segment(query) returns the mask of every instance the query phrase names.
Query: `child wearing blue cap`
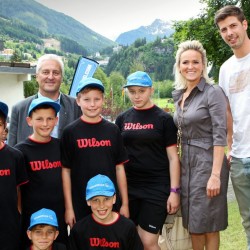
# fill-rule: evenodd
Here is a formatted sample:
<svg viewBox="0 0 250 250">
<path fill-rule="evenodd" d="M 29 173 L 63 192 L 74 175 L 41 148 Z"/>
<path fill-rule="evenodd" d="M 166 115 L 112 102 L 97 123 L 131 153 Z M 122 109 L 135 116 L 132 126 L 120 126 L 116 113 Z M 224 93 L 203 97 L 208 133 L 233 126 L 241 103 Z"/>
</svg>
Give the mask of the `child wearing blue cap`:
<svg viewBox="0 0 250 250">
<path fill-rule="evenodd" d="M 61 166 L 60 143 L 59 139 L 51 137 L 51 133 L 55 126 L 58 120 L 57 114 L 60 109 L 60 104 L 46 97 L 41 97 L 33 100 L 29 107 L 27 117 L 27 124 L 33 128 L 33 133 L 25 140 L 17 144 L 15 148 L 19 149 L 23 154 L 25 159 L 25 163 L 29 178 L 29 184 L 21 186 L 22 210 L 21 218 L 22 236 L 21 241 L 22 249 L 25 249 L 29 244 L 26 232 L 29 222 L 31 214 L 43 207 L 46 207 L 55 211 L 57 215 L 60 229 L 60 234 L 57 238 L 56 241 L 66 244 L 68 239 L 67 226 L 64 219 L 64 212 L 65 214 L 62 183 L 61 172 Z"/>
<path fill-rule="evenodd" d="M 86 189 L 86 198 L 87 204 L 91 207 L 92 213 L 79 221 L 74 225 L 70 233 L 70 250 L 106 249 L 113 248 L 123 250 L 143 250 L 143 246 L 135 226 L 133 222 L 129 219 L 112 210 L 116 200 L 116 191 L 113 182 L 107 176 L 99 174 L 93 177 L 88 181 Z"/>
<path fill-rule="evenodd" d="M 27 175 L 25 168 L 23 155 L 17 150 L 4 143 L 2 139 L 2 135 L 6 127 L 6 120 L 8 116 L 8 107 L 5 103 L 0 101 L 0 167 L 0 201 L 1 199 L 0 206 L 1 215 L 0 218 L 0 243 L 1 249 L 20 249 L 19 234 L 20 236 L 20 225 L 18 207 L 18 197 L 17 188 L 22 185 L 29 181 Z"/>
<path fill-rule="evenodd" d="M 26 249 L 28 250 L 66 250 L 66 246 L 65 245 L 60 243 L 54 242 L 58 236 L 59 234 L 57 217 L 54 211 L 49 209 L 44 208 L 37 211 L 32 214 L 30 220 L 30 224 L 27 231 L 27 235 L 31 242 L 31 246 Z"/>
<path fill-rule="evenodd" d="M 138 71 L 128 76 L 126 85 L 124 87 L 133 106 L 133 107 L 117 116 L 116 123 L 121 131 L 125 146 L 128 152 L 130 161 L 125 164 L 128 184 L 128 189 L 130 217 L 136 224 L 145 249 L 159 249 L 158 242 L 159 233 L 164 223 L 167 213 L 175 213 L 179 207 L 180 201 L 179 193 L 180 189 L 180 165 L 177 150 L 177 131 L 172 116 L 155 105 L 152 101 L 151 97 L 154 91 L 152 85 L 152 80 L 146 72 Z"/>
<path fill-rule="evenodd" d="M 104 86 L 100 80 L 93 78 L 86 78 L 80 82 L 77 91 L 77 103 L 80 107 L 82 111 L 82 116 L 77 120 L 68 125 L 64 130 L 61 138 L 62 172 L 66 214 L 66 223 L 72 228 L 73 224 L 80 219 L 91 213 L 90 209 L 84 201 L 82 194 L 86 190 L 86 186 L 89 179 L 99 173 L 107 175 L 113 182 L 119 191 L 117 195 L 117 200 L 115 207 L 122 215 L 129 216 L 126 177 L 123 163 L 129 160 L 125 149 L 119 129 L 116 125 L 108 121 L 101 116 L 102 108 L 104 101 Z M 120 205 L 120 196 L 121 198 L 121 208 Z"/>
<path fill-rule="evenodd" d="M 1 102 L 0 103 L 0 141 L 2 142 L 6 142 L 7 138 L 6 130 L 7 128 L 7 122 L 6 122 L 8 115 L 8 107 L 5 103 Z"/>
</svg>

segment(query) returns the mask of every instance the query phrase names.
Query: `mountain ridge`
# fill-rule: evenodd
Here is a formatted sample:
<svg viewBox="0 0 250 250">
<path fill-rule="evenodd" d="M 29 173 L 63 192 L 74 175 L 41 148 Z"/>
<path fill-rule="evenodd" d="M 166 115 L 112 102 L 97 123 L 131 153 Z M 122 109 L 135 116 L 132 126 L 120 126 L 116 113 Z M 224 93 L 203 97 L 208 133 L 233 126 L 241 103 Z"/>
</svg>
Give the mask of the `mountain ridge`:
<svg viewBox="0 0 250 250">
<path fill-rule="evenodd" d="M 120 34 L 115 41 L 116 42 L 121 45 L 126 45 L 124 46 L 131 45 L 136 40 L 146 38 L 147 42 L 149 42 L 153 41 L 158 37 L 167 37 L 171 36 L 174 32 L 174 30 L 171 23 L 167 21 L 164 21 L 160 19 L 155 19 L 150 25 L 146 26 L 140 26 L 140 27 Z"/>
</svg>

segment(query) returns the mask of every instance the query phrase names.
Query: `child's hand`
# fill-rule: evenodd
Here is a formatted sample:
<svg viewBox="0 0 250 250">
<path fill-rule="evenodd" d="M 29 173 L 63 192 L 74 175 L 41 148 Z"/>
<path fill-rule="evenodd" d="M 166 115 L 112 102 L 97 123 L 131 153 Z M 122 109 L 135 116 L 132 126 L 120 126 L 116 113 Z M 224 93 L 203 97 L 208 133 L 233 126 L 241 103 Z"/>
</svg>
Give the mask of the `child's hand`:
<svg viewBox="0 0 250 250">
<path fill-rule="evenodd" d="M 167 201 L 167 208 L 168 214 L 173 214 L 177 212 L 179 208 L 180 204 L 180 194 L 172 192 L 171 192 L 169 197 Z"/>
<path fill-rule="evenodd" d="M 128 205 L 122 205 L 120 209 L 120 214 L 126 217 L 127 218 L 129 218 L 130 214 L 129 216 L 129 209 Z"/>
<path fill-rule="evenodd" d="M 70 230 L 76 222 L 74 211 L 73 209 L 69 209 L 67 210 L 66 208 L 65 215 L 65 220 L 66 224 L 70 226 Z"/>
</svg>

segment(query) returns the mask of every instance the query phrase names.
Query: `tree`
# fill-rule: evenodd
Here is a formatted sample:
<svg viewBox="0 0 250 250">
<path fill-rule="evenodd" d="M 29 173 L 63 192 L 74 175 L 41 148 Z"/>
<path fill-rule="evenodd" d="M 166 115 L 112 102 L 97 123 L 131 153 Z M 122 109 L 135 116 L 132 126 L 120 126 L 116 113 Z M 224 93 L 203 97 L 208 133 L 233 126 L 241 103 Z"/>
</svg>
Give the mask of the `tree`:
<svg viewBox="0 0 250 250">
<path fill-rule="evenodd" d="M 122 48 L 119 52 L 114 54 L 110 59 L 105 71 L 109 75 L 113 71 L 117 71 L 121 73 L 123 77 L 127 77 L 131 72 L 138 70 L 142 70 L 147 72 L 154 76 L 154 80 L 162 80 L 173 79 L 173 74 L 172 74 L 174 62 L 174 58 L 173 54 L 174 50 L 174 44 L 172 39 L 164 39 L 164 40 L 157 38 L 155 42 L 148 43 L 144 44 L 146 42 L 142 39 L 138 39 L 135 43 L 130 46 Z"/>
<path fill-rule="evenodd" d="M 173 81 L 167 80 L 168 81 L 156 82 L 154 84 L 154 90 L 155 88 L 154 94 L 155 98 L 172 98 L 172 92 L 174 89 L 173 85 Z"/>
<path fill-rule="evenodd" d="M 21 62 L 22 60 L 22 54 L 20 50 L 16 49 L 11 57 L 11 62 Z"/>
<path fill-rule="evenodd" d="M 133 44 L 134 47 L 137 48 L 141 46 L 144 46 L 146 43 L 146 38 L 145 37 L 141 39 L 141 38 L 136 39 L 134 43 Z"/>
<path fill-rule="evenodd" d="M 70 88 L 70 85 L 72 82 L 75 69 L 74 68 L 70 68 L 66 65 L 68 64 L 65 64 L 64 71 L 63 81 L 66 86 L 67 84 Z"/>
<path fill-rule="evenodd" d="M 65 37 L 60 37 L 59 40 L 60 38 L 61 46 L 61 50 L 65 52 L 73 53 L 78 54 L 83 56 L 87 56 L 87 50 L 81 45 L 77 42 L 72 40 Z"/>
<path fill-rule="evenodd" d="M 129 68 L 129 74 L 130 74 L 137 71 L 145 71 L 145 67 L 142 62 L 140 62 L 136 60 L 134 60 L 131 64 Z"/>
<path fill-rule="evenodd" d="M 117 116 L 117 115 L 123 111 L 128 108 L 128 104 L 125 100 L 125 95 L 123 87 L 124 86 L 126 81 L 120 72 L 112 72 L 109 78 L 108 79 L 108 85 L 105 91 L 105 105 L 103 110 L 103 114 L 107 116 L 113 121 Z"/>
<path fill-rule="evenodd" d="M 108 80 L 107 76 L 103 70 L 102 70 L 99 66 L 95 72 L 93 77 L 100 80 L 103 84 L 105 88 L 106 89 L 108 85 Z"/>
<path fill-rule="evenodd" d="M 35 95 L 38 91 L 38 85 L 34 76 L 33 76 L 31 80 L 29 81 L 25 81 L 24 84 L 24 97 L 26 98 L 30 96 Z"/>
<path fill-rule="evenodd" d="M 110 47 L 107 47 L 101 50 L 100 53 L 103 55 L 111 56 L 113 52 L 113 46 L 108 46 Z"/>
</svg>

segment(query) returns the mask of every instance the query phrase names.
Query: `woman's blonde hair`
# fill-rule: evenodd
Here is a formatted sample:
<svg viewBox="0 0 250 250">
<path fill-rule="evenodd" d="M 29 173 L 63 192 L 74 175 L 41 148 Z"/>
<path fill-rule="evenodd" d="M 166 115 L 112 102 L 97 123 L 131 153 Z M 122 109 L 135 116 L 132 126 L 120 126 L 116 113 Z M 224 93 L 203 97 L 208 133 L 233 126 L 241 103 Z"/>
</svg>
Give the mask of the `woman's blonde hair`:
<svg viewBox="0 0 250 250">
<path fill-rule="evenodd" d="M 180 70 L 180 58 L 183 52 L 187 51 L 188 50 L 194 50 L 200 53 L 202 57 L 202 62 L 204 66 L 203 72 L 202 73 L 202 77 L 204 77 L 206 81 L 206 82 L 211 83 L 211 81 L 209 77 L 208 78 L 207 67 L 207 61 L 206 52 L 202 45 L 199 41 L 195 40 L 188 40 L 179 44 L 178 49 L 176 55 L 176 61 L 174 66 L 174 70 L 175 80 L 174 85 L 175 89 L 183 89 L 187 88 L 187 83 L 185 78 L 181 75 Z"/>
</svg>

